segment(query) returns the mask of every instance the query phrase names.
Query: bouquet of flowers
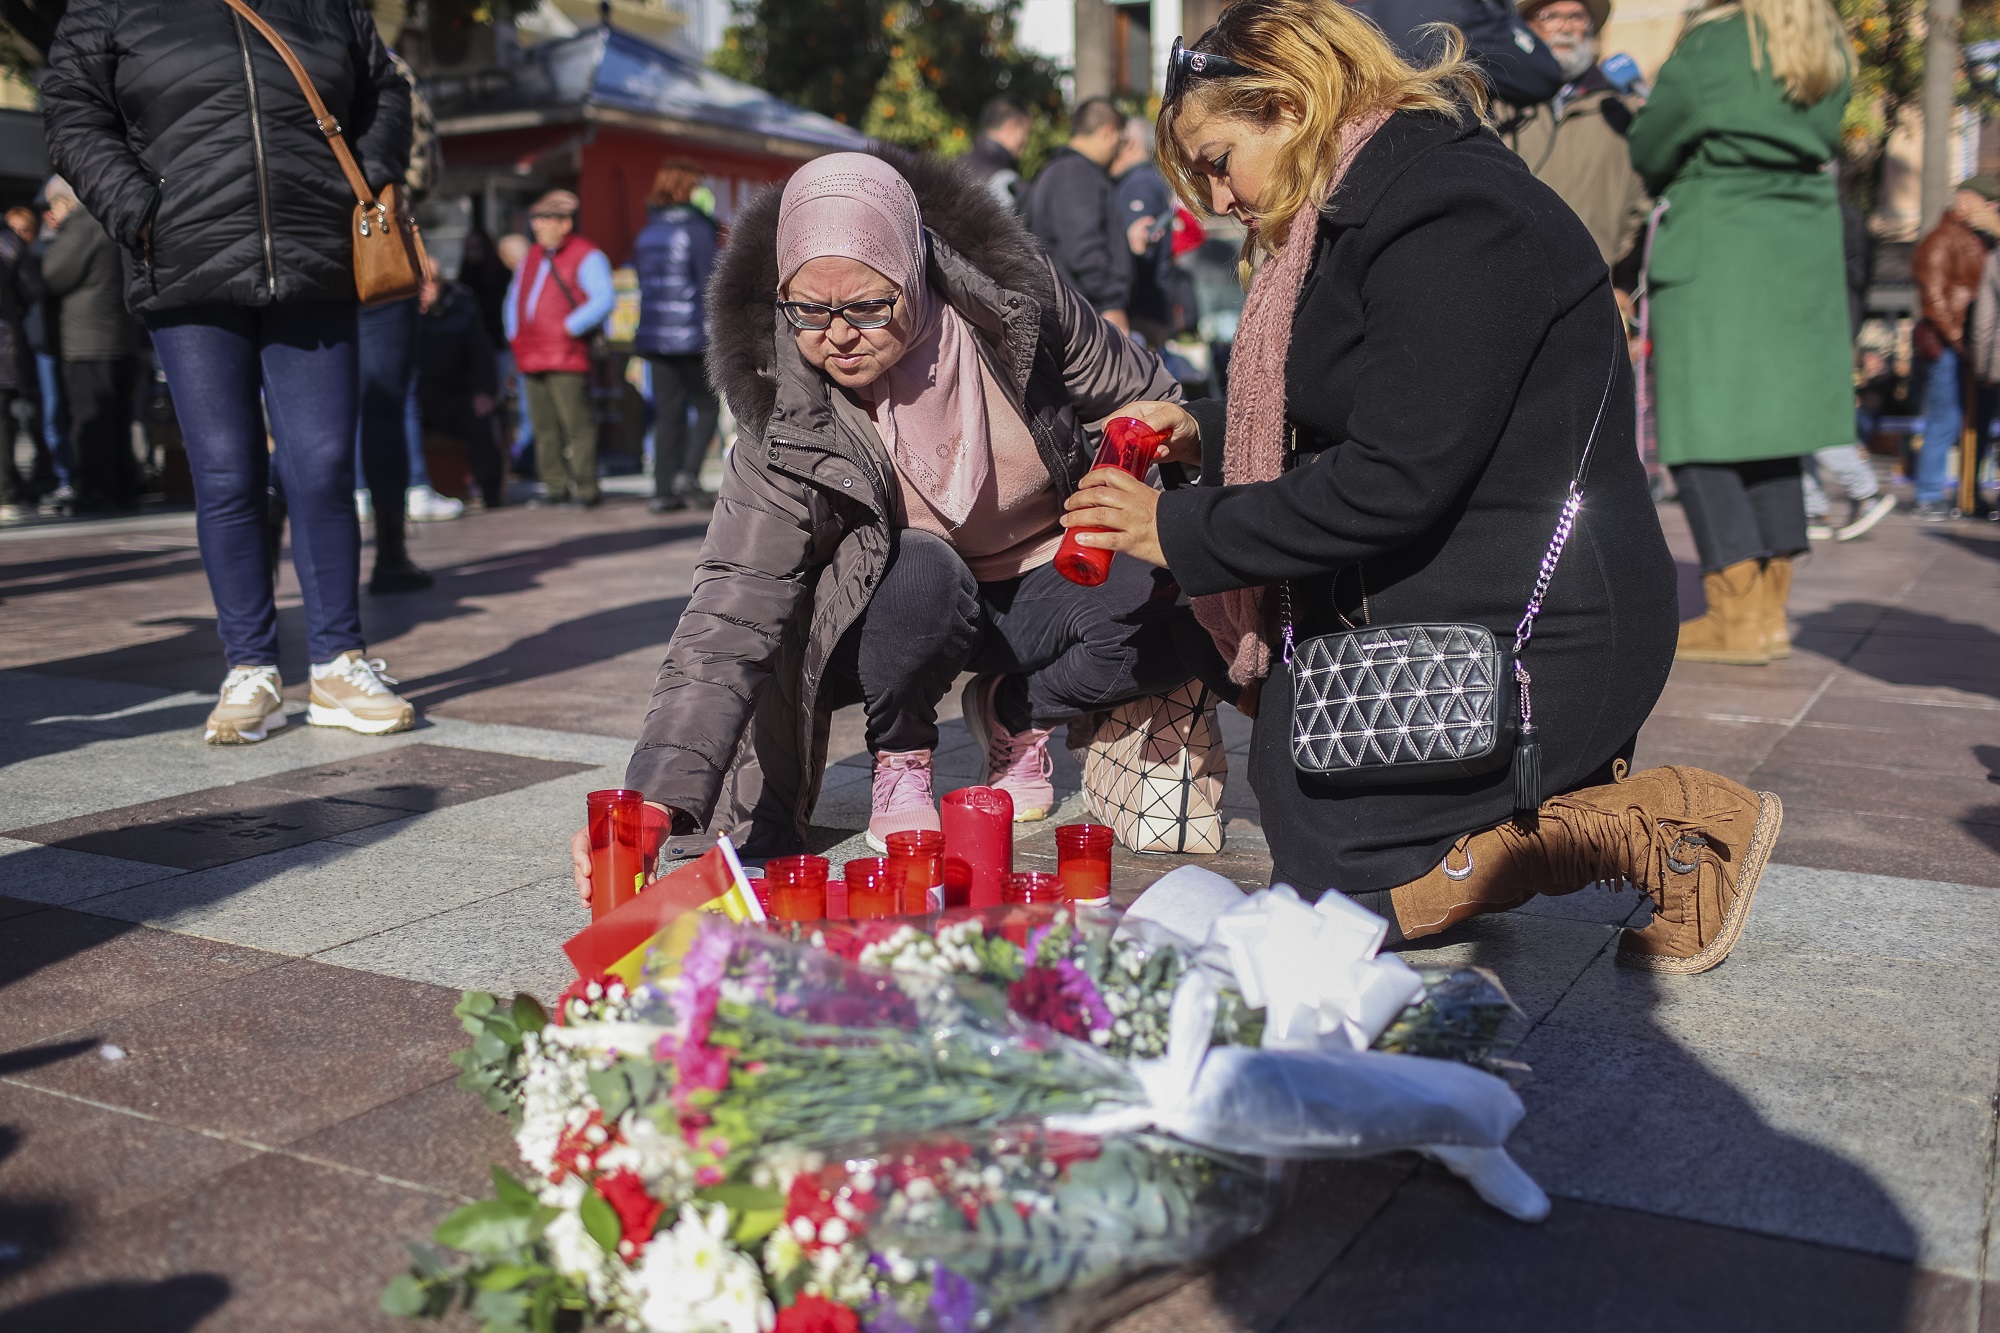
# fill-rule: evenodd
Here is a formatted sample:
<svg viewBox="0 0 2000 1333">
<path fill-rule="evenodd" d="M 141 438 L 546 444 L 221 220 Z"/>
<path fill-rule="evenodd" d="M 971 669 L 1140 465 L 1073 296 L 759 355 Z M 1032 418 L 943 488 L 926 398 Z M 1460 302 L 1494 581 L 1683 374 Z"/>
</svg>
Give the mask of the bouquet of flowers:
<svg viewBox="0 0 2000 1333">
<path fill-rule="evenodd" d="M 570 989 L 550 1020 L 534 1001 L 467 994 L 458 1012 L 475 1039 L 461 1081 L 513 1116 L 530 1184 L 495 1171 L 496 1198 L 455 1212 L 383 1296 L 391 1313 L 435 1316 L 467 1307 L 491 1329 L 576 1327 L 585 1319 L 656 1333 L 953 1333 L 1035 1321 L 1056 1301 L 1087 1297 L 1149 1268 L 1203 1258 L 1264 1224 L 1276 1158 L 1423 1148 L 1470 1178 L 1514 1168 L 1501 1146 L 1521 1107 L 1506 1085 L 1473 1067 L 1498 1060 L 1511 1007 L 1491 977 L 1471 972 L 1420 978 L 1355 934 L 1352 904 L 1308 909 L 1287 893 L 1243 898 L 1236 889 L 1200 941 L 1133 910 L 1011 908 L 775 933 L 699 912 L 679 918 L 644 952 Z M 1308 985 L 1259 941 L 1323 947 Z M 1365 1049 L 1372 1040 L 1450 1061 Z M 1298 910 L 1323 923 L 1302 931 Z"/>
<path fill-rule="evenodd" d="M 462 1304 L 495 1328 L 554 1328 L 583 1316 L 656 1331 L 975 1330 L 1051 1296 L 1102 1287 L 1140 1270 L 1210 1252 L 1260 1226 L 1266 1214 L 1268 1165 L 1142 1133 L 1102 1136 L 1050 1132 L 1047 1119 L 1143 1101 L 1143 1093 L 1120 1060 L 1019 1017 L 997 991 L 933 971 L 868 969 L 839 955 L 703 916 L 660 945 L 639 987 L 606 977 L 571 988 L 551 1023 L 525 998 L 504 1010 L 488 996 L 469 995 L 459 1009 L 477 1039 L 463 1063 L 473 1084 L 516 1109 L 518 1146 L 533 1186 L 496 1171 L 497 1199 L 460 1210 L 436 1234 L 459 1258 L 426 1248 L 384 1296 L 392 1313 L 439 1315 Z"/>
</svg>

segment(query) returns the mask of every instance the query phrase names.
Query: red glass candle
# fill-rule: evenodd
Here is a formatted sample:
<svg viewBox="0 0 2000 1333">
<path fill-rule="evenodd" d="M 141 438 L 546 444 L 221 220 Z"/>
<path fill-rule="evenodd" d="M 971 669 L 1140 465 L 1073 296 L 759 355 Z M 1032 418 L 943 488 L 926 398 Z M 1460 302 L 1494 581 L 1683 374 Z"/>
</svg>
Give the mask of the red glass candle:
<svg viewBox="0 0 2000 1333">
<path fill-rule="evenodd" d="M 1157 449 L 1170 438 L 1135 417 L 1118 417 L 1107 424 L 1092 470 L 1103 468 L 1118 468 L 1141 480 L 1156 461 Z M 1076 540 L 1080 533 L 1106 531 L 1100 528 L 1081 527 L 1067 529 L 1054 560 L 1055 567 L 1062 576 L 1079 585 L 1096 587 L 1107 579 L 1114 552 L 1108 549 L 1084 547 Z"/>
<path fill-rule="evenodd" d="M 896 915 L 899 905 L 899 896 L 895 882 L 891 877 L 891 863 L 888 857 L 869 857 L 847 861 L 844 870 L 847 888 L 847 909 L 849 917 L 856 920 L 878 919 Z"/>
<path fill-rule="evenodd" d="M 824 918 L 828 920 L 845 920 L 849 918 L 848 891 L 845 879 L 829 878 L 825 888 Z"/>
<path fill-rule="evenodd" d="M 748 879 L 751 891 L 768 920 L 773 914 L 773 900 L 768 880 L 761 877 Z"/>
<path fill-rule="evenodd" d="M 1010 874 L 1007 878 L 1003 892 L 1003 902 L 1011 904 L 1059 904 L 1065 901 L 1061 877 L 1057 874 L 1042 872 L 1022 872 Z"/>
<path fill-rule="evenodd" d="M 825 894 L 829 863 L 825 857 L 807 855 L 774 858 L 765 864 L 766 877 L 770 885 L 774 918 L 783 921 L 808 921 L 824 919 L 825 914 Z"/>
<path fill-rule="evenodd" d="M 887 839 L 890 880 L 898 889 L 900 913 L 906 915 L 921 915 L 943 909 L 945 840 L 941 831 L 913 830 L 889 835 Z"/>
<path fill-rule="evenodd" d="M 1110 896 L 1111 860 L 1114 831 L 1109 826 L 1090 824 L 1063 825 L 1056 830 L 1058 873 L 1067 898 L 1074 902 L 1097 905 L 1108 904 Z"/>
<path fill-rule="evenodd" d="M 610 789 L 588 793 L 587 800 L 592 889 L 591 902 L 593 919 L 600 917 L 631 899 L 644 885 L 647 867 L 644 793 L 630 789 Z"/>
<path fill-rule="evenodd" d="M 952 791 L 941 798 L 940 809 L 944 840 L 947 847 L 946 883 L 962 879 L 966 885 L 965 906 L 982 907 L 998 905 L 1006 876 L 1012 872 L 1013 834 L 1013 805 L 1010 793 L 998 788 L 979 786 Z"/>
</svg>

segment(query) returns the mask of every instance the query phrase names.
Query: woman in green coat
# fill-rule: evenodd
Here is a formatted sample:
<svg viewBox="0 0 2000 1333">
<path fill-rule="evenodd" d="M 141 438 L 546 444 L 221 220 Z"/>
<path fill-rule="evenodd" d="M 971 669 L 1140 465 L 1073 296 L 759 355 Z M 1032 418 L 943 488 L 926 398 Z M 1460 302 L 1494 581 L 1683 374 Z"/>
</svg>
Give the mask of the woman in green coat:
<svg viewBox="0 0 2000 1333">
<path fill-rule="evenodd" d="M 1712 4 L 1687 27 L 1628 134 L 1633 165 L 1664 205 L 1648 272 L 1660 460 L 1671 468 L 1702 560 L 1708 612 L 1680 627 L 1679 658 L 1758 665 L 1790 652 L 1784 614 L 1793 557 L 1808 548 L 1799 460 L 1818 449 L 1854 440 L 1851 359 L 1840 212 L 1831 170 L 1849 87 L 1851 48 L 1828 0 L 1744 0 Z"/>
</svg>

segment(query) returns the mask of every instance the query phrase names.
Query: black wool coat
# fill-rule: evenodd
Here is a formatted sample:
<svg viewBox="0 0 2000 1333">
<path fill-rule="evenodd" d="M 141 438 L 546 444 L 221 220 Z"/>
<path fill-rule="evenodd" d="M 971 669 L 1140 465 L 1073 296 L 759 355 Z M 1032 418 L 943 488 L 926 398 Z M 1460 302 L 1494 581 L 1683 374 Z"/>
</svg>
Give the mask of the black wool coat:
<svg viewBox="0 0 2000 1333">
<path fill-rule="evenodd" d="M 125 293 L 131 309 L 142 313 L 211 302 L 257 306 L 292 300 L 354 300 L 352 213 L 357 201 L 299 86 L 272 45 L 219 0 L 71 0 L 56 33 L 40 93 L 50 156 L 91 213 L 136 260 Z M 335 117 L 373 192 L 404 177 L 411 143 L 411 88 L 391 64 L 366 7 L 354 0 L 255 0 L 254 9 L 291 46 Z"/>
<path fill-rule="evenodd" d="M 1604 779 L 1612 759 L 1626 755 L 1665 683 L 1676 643 L 1676 577 L 1637 453 L 1631 370 L 1607 271 L 1591 237 L 1569 208 L 1487 129 L 1425 112 L 1394 115 L 1360 154 L 1322 215 L 1319 247 L 1298 304 L 1286 372 L 1287 411 L 1300 454 L 1278 481 L 1222 486 L 1224 420 L 1220 403 L 1190 405 L 1202 426 L 1203 484 L 1163 494 L 1158 513 L 1162 548 L 1183 589 L 1194 595 L 1291 579 L 1300 635 L 1330 632 L 1343 624 L 1478 621 L 1510 643 L 1609 378 L 1612 394 L 1584 485 L 1584 504 L 1525 656 L 1548 796 Z M 1510 772 L 1424 785 L 1337 788 L 1295 770 L 1289 752 L 1291 676 L 1278 661 L 1259 701 L 1250 766 L 1279 882 L 1352 893 L 1390 888 L 1426 874 L 1458 836 L 1508 820 L 1513 802 Z"/>
</svg>

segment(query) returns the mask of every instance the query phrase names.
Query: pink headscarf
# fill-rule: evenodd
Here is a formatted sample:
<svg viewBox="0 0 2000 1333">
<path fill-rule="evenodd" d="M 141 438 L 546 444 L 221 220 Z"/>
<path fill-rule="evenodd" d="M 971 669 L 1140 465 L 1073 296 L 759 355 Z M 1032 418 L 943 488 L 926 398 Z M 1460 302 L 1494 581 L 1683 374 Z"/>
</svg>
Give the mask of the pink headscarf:
<svg viewBox="0 0 2000 1333">
<path fill-rule="evenodd" d="M 782 197 L 777 236 L 780 287 L 810 260 L 834 255 L 860 261 L 895 283 L 902 293 L 899 307 L 913 333 L 902 358 L 872 386 L 874 418 L 898 470 L 954 528 L 965 522 L 991 466 L 991 446 L 976 336 L 946 302 L 930 291 L 926 281 L 926 243 L 919 208 L 908 182 L 882 159 L 856 152 L 823 156 L 800 168 L 788 181 Z"/>
</svg>

